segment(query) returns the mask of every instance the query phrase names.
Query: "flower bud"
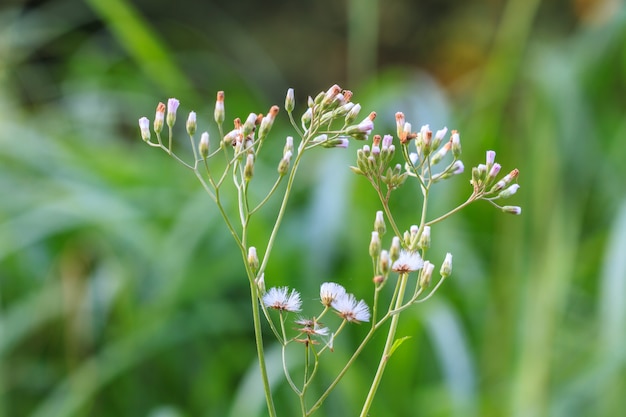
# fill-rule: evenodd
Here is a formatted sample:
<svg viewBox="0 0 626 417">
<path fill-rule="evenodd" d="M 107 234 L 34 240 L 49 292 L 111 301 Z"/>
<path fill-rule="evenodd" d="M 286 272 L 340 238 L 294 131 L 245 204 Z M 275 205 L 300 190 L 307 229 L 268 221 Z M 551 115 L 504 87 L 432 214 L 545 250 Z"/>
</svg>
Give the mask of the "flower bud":
<svg viewBox="0 0 626 417">
<path fill-rule="evenodd" d="M 259 260 L 257 254 L 256 248 L 254 246 L 250 246 L 252 247 L 249 247 L 247 260 L 249 266 L 253 272 L 254 273 L 258 270 L 259 266 Z"/>
<path fill-rule="evenodd" d="M 248 153 L 247 156 L 246 163 L 244 169 L 244 179 L 248 182 L 252 179 L 254 172 L 254 156 L 252 153 Z"/>
<path fill-rule="evenodd" d="M 145 117 L 141 117 L 138 122 L 139 122 L 140 131 L 142 139 L 147 142 L 150 141 L 151 136 L 150 129 L 150 123 L 149 119 Z"/>
<path fill-rule="evenodd" d="M 264 295 L 266 293 L 266 289 L 264 277 L 264 273 L 255 279 L 255 282 L 259 291 L 261 295 Z"/>
<path fill-rule="evenodd" d="M 222 91 L 218 91 L 216 101 L 214 113 L 214 119 L 217 124 L 220 125 L 224 122 L 225 117 L 224 102 L 224 92 Z"/>
<path fill-rule="evenodd" d="M 179 100 L 178 100 L 174 98 L 169 98 L 167 104 L 167 111 L 166 122 L 169 127 L 171 127 L 175 124 L 176 118 L 176 113 L 179 106 Z"/>
<path fill-rule="evenodd" d="M 253 113 L 250 113 L 243 126 L 242 131 L 242 137 L 247 138 L 250 134 L 254 132 L 257 120 L 257 115 Z"/>
<path fill-rule="evenodd" d="M 353 123 L 356 119 L 361 110 L 361 105 L 359 104 L 355 104 L 346 115 L 345 118 L 345 123 L 349 125 Z"/>
<path fill-rule="evenodd" d="M 431 158 L 431 165 L 435 165 L 440 162 L 447 153 L 451 147 L 451 144 L 452 143 L 448 142 L 435 153 L 433 155 Z"/>
<path fill-rule="evenodd" d="M 499 193 L 498 198 L 507 198 L 515 194 L 520 187 L 520 185 L 518 184 L 513 184 L 507 188 Z"/>
<path fill-rule="evenodd" d="M 460 158 L 461 154 L 461 149 L 460 136 L 458 132 L 459 131 L 454 130 L 453 129 L 451 138 L 452 146 L 452 152 L 455 159 L 456 159 Z"/>
<path fill-rule="evenodd" d="M 293 152 L 293 138 L 292 136 L 288 136 L 286 139 L 284 148 L 283 149 L 283 155 L 284 155 L 288 152 L 294 153 Z"/>
<path fill-rule="evenodd" d="M 264 137 L 268 134 L 270 130 L 273 125 L 275 118 L 279 111 L 279 107 L 275 105 L 271 107 L 271 108 L 266 116 L 262 120 L 260 124 L 259 131 L 259 136 L 260 138 Z"/>
<path fill-rule="evenodd" d="M 279 175 L 283 176 L 284 175 L 288 172 L 290 164 L 290 160 L 292 156 L 292 152 L 290 151 L 286 151 L 283 156 L 283 157 L 279 163 L 277 171 L 278 171 Z"/>
<path fill-rule="evenodd" d="M 385 224 L 383 211 L 377 211 L 376 214 L 374 225 L 374 229 L 378 232 L 379 236 L 384 236 L 384 235 L 386 231 L 386 226 Z"/>
<path fill-rule="evenodd" d="M 387 250 L 383 250 L 380 252 L 379 261 L 379 270 L 382 275 L 386 277 L 389 272 L 391 267 L 391 263 L 389 253 Z"/>
<path fill-rule="evenodd" d="M 490 191 L 491 192 L 496 192 L 502 189 L 507 185 L 520 174 L 518 169 L 515 169 L 512 171 L 494 185 Z"/>
<path fill-rule="evenodd" d="M 521 207 L 517 206 L 503 206 L 502 209 L 503 212 L 516 215 L 520 215 L 522 211 Z"/>
<path fill-rule="evenodd" d="M 440 270 L 440 275 L 444 278 L 450 276 L 452 269 L 452 255 L 451 253 L 447 253 L 446 255 L 443 263 Z"/>
<path fill-rule="evenodd" d="M 200 141 L 198 147 L 199 152 L 203 159 L 207 158 L 209 154 L 209 133 L 207 132 L 203 132 L 201 136 Z"/>
<path fill-rule="evenodd" d="M 165 111 L 166 107 L 164 103 L 160 102 L 157 107 L 154 121 L 153 126 L 153 130 L 158 134 L 162 131 L 164 123 L 165 113 Z"/>
<path fill-rule="evenodd" d="M 492 182 L 496 177 L 500 171 L 501 167 L 502 166 L 498 163 L 494 163 L 489 171 L 489 173 L 486 181 L 487 183 L 488 184 Z M 486 166 L 489 167 L 489 165 Z"/>
<path fill-rule="evenodd" d="M 431 227 L 429 226 L 424 226 L 424 228 L 420 237 L 418 244 L 419 249 L 423 250 L 429 248 L 431 244 Z"/>
<path fill-rule="evenodd" d="M 289 113 L 291 113 L 295 106 L 294 88 L 289 88 L 286 95 L 285 102 L 285 110 Z"/>
<path fill-rule="evenodd" d="M 398 236 L 394 236 L 392 240 L 392 243 L 389 252 L 390 259 L 392 263 L 396 261 L 399 258 L 401 250 L 401 242 L 399 237 Z"/>
<path fill-rule="evenodd" d="M 311 123 L 312 117 L 312 109 L 309 107 L 306 112 L 302 115 L 301 120 L 302 125 L 305 126 L 309 125 Z"/>
<path fill-rule="evenodd" d="M 486 153 L 486 166 L 489 168 L 494 165 L 496 153 L 492 150 L 488 150 Z"/>
<path fill-rule="evenodd" d="M 401 112 L 397 112 L 395 115 L 397 130 L 397 135 L 400 140 L 401 144 L 406 142 L 406 136 L 404 128 L 406 120 L 404 114 Z"/>
<path fill-rule="evenodd" d="M 420 130 L 420 138 L 422 149 L 422 154 L 426 156 L 430 154 L 432 149 L 432 132 L 429 127 L 429 125 L 423 125 Z"/>
<path fill-rule="evenodd" d="M 428 261 L 425 261 L 423 265 L 419 280 L 419 284 L 421 288 L 427 288 L 430 284 L 434 268 L 434 264 Z"/>
<path fill-rule="evenodd" d="M 192 111 L 189 114 L 186 124 L 186 128 L 189 135 L 192 136 L 195 134 L 197 126 L 196 117 L 196 112 Z"/>
<path fill-rule="evenodd" d="M 436 132 L 433 139 L 432 147 L 433 149 L 437 149 L 445 136 L 447 132 L 447 127 L 444 127 Z"/>
<path fill-rule="evenodd" d="M 374 231 L 373 230 L 369 247 L 369 255 L 374 259 L 378 258 L 379 255 L 381 251 L 381 241 L 378 232 Z"/>
</svg>

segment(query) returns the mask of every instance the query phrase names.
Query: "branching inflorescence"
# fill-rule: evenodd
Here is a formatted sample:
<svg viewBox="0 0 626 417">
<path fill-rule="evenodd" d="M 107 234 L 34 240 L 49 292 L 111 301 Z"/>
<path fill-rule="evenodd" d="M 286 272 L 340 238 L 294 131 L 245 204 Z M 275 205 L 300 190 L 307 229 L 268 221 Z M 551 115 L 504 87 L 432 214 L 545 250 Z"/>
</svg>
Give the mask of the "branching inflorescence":
<svg viewBox="0 0 626 417">
<path fill-rule="evenodd" d="M 320 285 L 318 314 L 302 317 L 302 296 L 298 291 L 284 287 L 272 287 L 266 290 L 265 273 L 303 155 L 315 148 L 347 148 L 350 141 L 367 141 L 374 128 L 375 111 L 357 123 L 361 105 L 351 102 L 352 93 L 335 85 L 327 91 L 308 98 L 306 110 L 297 122 L 294 116 L 295 101 L 293 88 L 287 91 L 285 107 L 295 134 L 286 138 L 282 156 L 278 159 L 275 180 L 263 198 L 254 202 L 249 192 L 249 184 L 253 180 L 255 163 L 260 156 L 279 110 L 279 106 L 272 106 L 267 115 L 251 113 L 245 120 L 236 117 L 230 130 L 224 131 L 225 112 L 223 92 L 218 92 L 214 114 L 219 133 L 219 141 L 212 144 L 208 132 L 203 132 L 196 144 L 196 112 L 190 112 L 186 124 L 194 159 L 190 164 L 173 151 L 173 132 L 179 101 L 173 98 L 158 105 L 151 132 L 149 119 L 139 118 L 140 135 L 148 145 L 162 149 L 193 173 L 216 205 L 240 251 L 250 287 L 256 346 L 266 400 L 270 416 L 277 415 L 269 383 L 265 359 L 261 316 L 265 319 L 282 350 L 285 379 L 299 399 L 302 416 L 309 416 L 317 410 L 356 360 L 376 332 L 385 327 L 387 331 L 386 343 L 360 415 L 367 415 L 389 358 L 405 338 L 396 339 L 396 330 L 401 312 L 430 298 L 452 272 L 452 255 L 447 252 L 439 269 L 439 277 L 433 286 L 435 264 L 425 257 L 431 241 L 431 227 L 475 201 L 483 199 L 506 213 L 521 214 L 521 207 L 497 204 L 497 200 L 508 198 L 518 190 L 516 169 L 504 176 L 499 176 L 501 166 L 495 160 L 495 152 L 488 150 L 485 163 L 472 168 L 472 191 L 465 203 L 434 219 L 428 220 L 428 197 L 432 185 L 464 173 L 459 132 L 453 131 L 447 140 L 447 128 L 432 132 L 427 124 L 415 133 L 401 112 L 396 114 L 397 137 L 374 135 L 371 144 L 364 144 L 357 152 L 356 166 L 350 167 L 353 172 L 366 178 L 378 195 L 382 209 L 376 213 L 369 248 L 373 272 L 373 296 L 370 304 L 350 293 L 339 283 L 325 282 Z M 334 350 L 334 342 L 348 324 L 368 323 L 369 330 L 343 367 L 318 398 L 309 398 L 309 389 L 318 372 L 320 360 Z M 397 224 L 389 204 L 392 192 L 411 180 L 415 180 L 422 195 L 422 206 L 417 223 L 404 230 Z M 281 199 L 274 225 L 259 258 L 256 247 L 249 245 L 249 229 L 255 215 L 272 197 Z M 287 365 L 287 345 L 301 344 L 304 357 L 304 368 L 297 382 Z M 237 207 L 232 214 L 224 204 L 221 193 L 225 187 L 233 187 L 237 196 Z M 339 318 L 333 329 L 325 326 L 325 318 L 332 311 Z M 388 249 L 384 249 L 382 240 L 387 230 L 388 222 L 393 233 Z M 168 133 L 166 141 L 161 137 L 166 124 Z M 382 292 L 387 285 L 393 285 L 393 291 Z"/>
</svg>

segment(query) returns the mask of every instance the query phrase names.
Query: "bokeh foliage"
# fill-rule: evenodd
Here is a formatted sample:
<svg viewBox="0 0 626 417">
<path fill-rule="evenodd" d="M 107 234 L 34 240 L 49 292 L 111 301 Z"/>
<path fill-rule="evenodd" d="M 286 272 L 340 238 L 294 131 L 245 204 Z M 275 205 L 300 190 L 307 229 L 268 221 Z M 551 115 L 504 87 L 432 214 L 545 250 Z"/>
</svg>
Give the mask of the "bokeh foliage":
<svg viewBox="0 0 626 417">
<path fill-rule="evenodd" d="M 201 129 L 209 129 L 215 92 L 225 89 L 227 118 L 267 111 L 271 104 L 281 104 L 287 87 L 295 87 L 298 102 L 336 82 L 353 92 L 366 111 L 377 110 L 377 133 L 393 132 L 393 113 L 402 109 L 415 127 L 427 123 L 461 130 L 466 168 L 483 161 L 485 149 L 494 149 L 504 169 L 520 168 L 522 217 L 507 216 L 481 203 L 433 229 L 433 256 L 455 253 L 454 275 L 433 300 L 403 316 L 398 334 L 413 336 L 393 355 L 371 415 L 424 416 L 616 416 L 626 407 L 626 165 L 626 103 L 626 13 L 618 0 L 591 1 L 379 2 L 372 0 L 297 2 L 164 2 L 117 0 L 5 2 L 0 10 L 0 372 L 0 416 L 253 416 L 265 413 L 256 366 L 246 281 L 236 249 L 212 204 L 191 175 L 162 154 L 141 144 L 136 122 L 143 114 L 152 117 L 156 103 L 174 95 L 182 101 L 181 112 L 197 110 Z M 313 304 L 321 281 L 335 280 L 366 300 L 372 287 L 366 248 L 377 205 L 373 192 L 346 168 L 355 160 L 355 148 L 319 152 L 306 163 L 266 277 L 269 285 L 293 285 Z M 354 415 L 362 402 L 384 340 L 375 340 L 319 415 Z M 462 202 L 470 190 L 466 180 L 459 178 L 434 191 L 433 213 Z M 283 117 L 273 130 L 276 159 L 260 161 L 255 180 L 274 170 L 289 128 Z M 403 189 L 393 201 L 405 228 L 415 221 L 416 190 Z M 323 369 L 330 376 L 364 332 L 357 326 L 339 345 Z M 287 415 L 298 408 L 277 373 L 274 377 L 279 407 Z M 262 211 L 253 239 L 263 242 L 273 222 L 272 209 Z M 269 363 L 279 359 L 269 344 Z"/>
</svg>

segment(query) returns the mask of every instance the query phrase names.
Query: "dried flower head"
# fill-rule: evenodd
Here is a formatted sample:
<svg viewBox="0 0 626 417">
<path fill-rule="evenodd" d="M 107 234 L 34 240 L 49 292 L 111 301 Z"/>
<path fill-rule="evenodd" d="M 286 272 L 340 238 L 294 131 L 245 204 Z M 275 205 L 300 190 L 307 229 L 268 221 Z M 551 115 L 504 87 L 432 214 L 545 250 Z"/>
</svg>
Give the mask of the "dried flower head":
<svg viewBox="0 0 626 417">
<path fill-rule="evenodd" d="M 301 310 L 301 301 L 300 294 L 296 291 L 292 289 L 290 293 L 288 287 L 271 287 L 263 297 L 263 301 L 266 307 L 282 311 L 296 312 Z"/>
<path fill-rule="evenodd" d="M 401 250 L 398 259 L 394 262 L 392 266 L 392 270 L 399 273 L 406 273 L 418 270 L 422 268 L 423 264 L 423 260 L 418 252 L 412 252 L 404 250 Z"/>
<path fill-rule="evenodd" d="M 332 301 L 332 306 L 343 319 L 349 322 L 368 322 L 370 319 L 370 315 L 369 308 L 363 300 L 357 301 L 354 295 L 346 293 Z"/>
<path fill-rule="evenodd" d="M 321 285 L 320 290 L 320 299 L 323 305 L 327 306 L 327 307 L 331 305 L 333 301 L 340 297 L 345 295 L 346 291 L 344 287 L 336 283 L 330 282 L 326 282 Z"/>
</svg>

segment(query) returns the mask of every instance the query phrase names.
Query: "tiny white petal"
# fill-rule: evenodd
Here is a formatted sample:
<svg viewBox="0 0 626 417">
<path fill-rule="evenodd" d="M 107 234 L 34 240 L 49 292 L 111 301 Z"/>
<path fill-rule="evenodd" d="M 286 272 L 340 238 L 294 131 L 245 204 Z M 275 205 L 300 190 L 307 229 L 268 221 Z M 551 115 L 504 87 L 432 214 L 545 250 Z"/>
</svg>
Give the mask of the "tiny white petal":
<svg viewBox="0 0 626 417">
<path fill-rule="evenodd" d="M 393 263 L 392 268 L 393 271 L 403 273 L 414 271 L 421 269 L 423 265 L 423 261 L 421 257 L 418 252 L 413 252 L 402 250 L 400 252 L 399 258 Z"/>
</svg>

